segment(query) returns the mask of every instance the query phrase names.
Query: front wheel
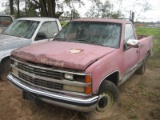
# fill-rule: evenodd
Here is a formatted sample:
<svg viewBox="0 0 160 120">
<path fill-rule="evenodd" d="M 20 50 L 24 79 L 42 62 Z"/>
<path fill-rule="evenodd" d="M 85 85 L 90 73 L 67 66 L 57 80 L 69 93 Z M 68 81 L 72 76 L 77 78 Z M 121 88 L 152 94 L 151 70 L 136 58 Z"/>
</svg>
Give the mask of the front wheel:
<svg viewBox="0 0 160 120">
<path fill-rule="evenodd" d="M 90 120 L 97 120 L 108 117 L 110 115 L 111 115 L 113 108 L 114 110 L 115 104 L 118 101 L 119 97 L 119 91 L 116 85 L 113 83 L 109 81 L 106 80 L 102 82 L 98 92 L 99 94 L 99 99 L 96 109 L 88 113 L 87 118 L 87 120 L 89 119 Z"/>
<path fill-rule="evenodd" d="M 7 81 L 8 80 L 7 77 L 8 73 L 9 75 L 10 63 L 10 58 L 8 58 L 4 59 L 1 63 L 0 68 L 1 71 L 0 72 L 0 77 L 3 81 Z"/>
</svg>

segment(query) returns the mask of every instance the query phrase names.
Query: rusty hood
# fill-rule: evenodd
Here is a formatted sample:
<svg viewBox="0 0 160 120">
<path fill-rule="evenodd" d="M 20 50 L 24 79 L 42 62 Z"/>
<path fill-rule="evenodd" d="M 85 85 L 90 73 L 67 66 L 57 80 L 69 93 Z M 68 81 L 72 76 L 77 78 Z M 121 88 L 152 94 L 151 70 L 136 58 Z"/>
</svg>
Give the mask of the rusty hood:
<svg viewBox="0 0 160 120">
<path fill-rule="evenodd" d="M 21 59 L 25 60 L 42 64 L 54 66 L 59 67 L 74 69 L 79 70 L 84 70 L 90 65 L 97 60 L 106 55 L 116 50 L 113 48 L 106 47 L 93 45 L 79 43 L 67 42 L 52 41 L 52 42 L 41 43 L 32 45 L 27 47 L 25 47 L 15 50 L 11 53 L 12 55 Z"/>
</svg>

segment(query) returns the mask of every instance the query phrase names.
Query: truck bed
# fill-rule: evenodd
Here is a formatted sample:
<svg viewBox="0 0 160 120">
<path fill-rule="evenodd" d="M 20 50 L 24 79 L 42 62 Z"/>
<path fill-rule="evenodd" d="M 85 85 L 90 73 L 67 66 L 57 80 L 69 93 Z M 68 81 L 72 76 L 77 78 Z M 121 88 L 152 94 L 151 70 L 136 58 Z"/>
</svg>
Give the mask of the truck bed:
<svg viewBox="0 0 160 120">
<path fill-rule="evenodd" d="M 151 37 L 152 36 L 144 35 L 137 35 L 137 39 L 139 40 L 147 37 Z"/>
</svg>

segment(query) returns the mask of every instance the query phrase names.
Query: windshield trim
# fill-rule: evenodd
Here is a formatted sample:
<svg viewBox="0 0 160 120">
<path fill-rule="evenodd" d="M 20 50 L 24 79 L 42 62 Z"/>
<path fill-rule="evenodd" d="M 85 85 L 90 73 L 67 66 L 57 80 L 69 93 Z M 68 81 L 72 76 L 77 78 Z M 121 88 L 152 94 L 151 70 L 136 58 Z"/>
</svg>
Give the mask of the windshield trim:
<svg viewBox="0 0 160 120">
<path fill-rule="evenodd" d="M 60 41 L 75 42 L 76 43 L 77 42 L 85 44 L 89 44 L 102 46 L 114 48 L 119 48 L 120 46 L 121 36 L 122 28 L 122 24 L 120 23 L 116 23 L 112 22 L 114 23 L 110 22 L 102 22 L 92 21 L 94 22 L 88 21 L 72 21 L 68 23 L 67 24 L 55 37 L 54 40 L 56 41 Z M 113 46 L 105 44 L 96 44 L 84 42 L 74 41 L 74 39 L 70 39 L 66 40 L 65 36 L 64 38 L 60 37 L 61 33 L 65 32 L 70 28 L 66 28 L 71 24 L 75 24 L 73 23 L 77 23 L 84 24 L 82 23 L 87 24 L 87 23 L 90 24 L 94 24 L 94 23 L 98 25 L 102 25 L 101 26 L 104 24 L 105 25 L 112 25 L 110 26 L 115 25 L 117 25 L 115 26 L 119 28 L 118 33 L 117 42 L 116 46 Z"/>
</svg>

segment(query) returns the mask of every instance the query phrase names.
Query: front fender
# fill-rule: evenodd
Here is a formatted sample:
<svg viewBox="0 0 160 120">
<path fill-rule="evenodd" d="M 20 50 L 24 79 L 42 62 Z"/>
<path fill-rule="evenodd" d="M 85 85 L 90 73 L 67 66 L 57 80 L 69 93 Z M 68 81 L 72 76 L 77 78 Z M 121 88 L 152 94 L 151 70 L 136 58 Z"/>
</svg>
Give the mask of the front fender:
<svg viewBox="0 0 160 120">
<path fill-rule="evenodd" d="M 3 51 L 0 51 L 0 64 L 1 62 L 4 58 L 5 58 L 10 56 L 11 52 L 12 51 L 16 49 L 16 48 L 7 50 Z"/>
</svg>

